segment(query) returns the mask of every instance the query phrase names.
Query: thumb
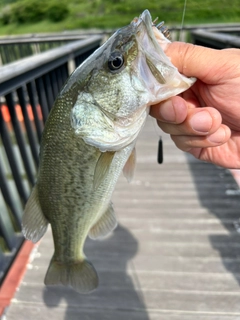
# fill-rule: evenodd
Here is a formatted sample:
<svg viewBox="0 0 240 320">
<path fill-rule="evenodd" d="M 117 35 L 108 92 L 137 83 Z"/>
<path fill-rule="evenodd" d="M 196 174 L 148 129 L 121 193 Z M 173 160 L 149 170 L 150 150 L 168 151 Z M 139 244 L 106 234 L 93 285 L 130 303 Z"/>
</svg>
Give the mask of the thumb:
<svg viewBox="0 0 240 320">
<path fill-rule="evenodd" d="M 219 67 L 219 63 L 221 58 L 221 54 L 219 50 L 212 49 L 187 43 L 179 42 L 173 42 L 168 44 L 164 50 L 166 55 L 170 58 L 172 63 L 178 68 L 179 72 L 183 74 L 188 77 L 195 77 L 207 83 L 213 83 L 212 73 L 214 73 Z"/>
</svg>

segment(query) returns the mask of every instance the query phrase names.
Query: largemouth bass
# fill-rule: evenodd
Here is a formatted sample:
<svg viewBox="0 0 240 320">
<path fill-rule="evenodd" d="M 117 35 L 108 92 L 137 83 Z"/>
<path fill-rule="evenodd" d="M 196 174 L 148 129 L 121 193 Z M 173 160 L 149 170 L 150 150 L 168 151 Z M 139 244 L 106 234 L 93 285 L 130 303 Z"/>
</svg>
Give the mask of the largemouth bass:
<svg viewBox="0 0 240 320">
<path fill-rule="evenodd" d="M 45 126 L 40 149 L 40 164 L 36 182 L 25 208 L 23 219 L 23 235 L 35 243 L 43 236 L 49 223 L 51 224 L 55 250 L 45 278 L 45 285 L 62 285 L 71 287 L 81 293 L 88 293 L 98 286 L 98 276 L 93 266 L 87 259 L 84 253 L 84 244 L 87 236 L 93 239 L 105 237 L 116 227 L 117 223 L 111 201 L 111 196 L 120 173 L 123 171 L 128 180 L 132 179 L 135 163 L 135 145 L 137 137 L 144 125 L 151 105 L 178 94 L 189 88 L 194 80 L 181 75 L 164 53 L 161 47 L 169 41 L 153 24 L 149 11 L 146 10 L 129 25 L 118 30 L 97 50 L 76 69 L 65 84 L 55 102 Z"/>
</svg>

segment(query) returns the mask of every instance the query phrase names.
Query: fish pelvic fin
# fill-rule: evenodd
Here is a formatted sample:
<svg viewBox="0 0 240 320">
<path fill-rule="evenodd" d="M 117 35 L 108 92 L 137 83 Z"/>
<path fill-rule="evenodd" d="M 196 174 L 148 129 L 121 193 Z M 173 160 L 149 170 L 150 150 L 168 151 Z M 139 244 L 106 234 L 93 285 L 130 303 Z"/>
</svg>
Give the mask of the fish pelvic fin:
<svg viewBox="0 0 240 320">
<path fill-rule="evenodd" d="M 79 293 L 85 294 L 89 293 L 97 288 L 98 284 L 98 276 L 96 271 L 93 265 L 89 261 L 85 259 L 80 261 L 74 261 L 70 263 L 62 263 L 54 260 L 54 257 L 51 261 L 44 280 L 45 285 L 49 286 L 53 285 L 62 285 L 68 287 L 70 287 Z"/>
<path fill-rule="evenodd" d="M 123 173 L 126 178 L 128 182 L 131 182 L 133 178 L 135 170 L 136 164 L 136 149 L 135 146 L 125 165 L 123 169 Z"/>
<path fill-rule="evenodd" d="M 101 154 L 96 165 L 95 171 L 94 174 L 93 186 L 94 190 L 98 190 L 97 189 L 102 182 L 104 180 L 108 173 L 114 156 L 115 152 L 103 152 L 105 153 L 101 153 Z"/>
<path fill-rule="evenodd" d="M 112 204 L 113 203 L 110 203 L 107 210 L 104 213 L 100 218 L 93 226 L 90 230 L 88 236 L 92 239 L 98 239 L 103 238 L 110 234 L 116 227 L 117 225 L 117 221 Z"/>
<path fill-rule="evenodd" d="M 25 207 L 22 220 L 22 232 L 25 238 L 35 243 L 39 241 L 45 233 L 47 229 L 48 225 L 48 221 L 44 215 L 41 208 L 39 201 L 37 186 L 35 185 Z"/>
</svg>

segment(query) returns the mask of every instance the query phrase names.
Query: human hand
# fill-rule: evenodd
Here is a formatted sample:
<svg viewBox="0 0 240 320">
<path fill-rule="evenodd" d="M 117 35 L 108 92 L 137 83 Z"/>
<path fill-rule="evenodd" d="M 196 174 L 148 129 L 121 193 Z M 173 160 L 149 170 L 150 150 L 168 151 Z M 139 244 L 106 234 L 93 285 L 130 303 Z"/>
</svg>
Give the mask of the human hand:
<svg viewBox="0 0 240 320">
<path fill-rule="evenodd" d="M 190 44 L 177 42 L 173 42 L 166 47 L 165 53 L 170 57 L 173 64 L 178 68 L 179 72 L 189 77 L 193 76 L 198 79 L 193 86 L 179 96 L 174 97 L 151 107 L 150 114 L 157 119 L 159 127 L 165 132 L 170 134 L 177 147 L 192 154 L 198 159 L 213 163 L 228 168 L 240 168 L 240 49 L 234 49 L 216 50 Z"/>
</svg>

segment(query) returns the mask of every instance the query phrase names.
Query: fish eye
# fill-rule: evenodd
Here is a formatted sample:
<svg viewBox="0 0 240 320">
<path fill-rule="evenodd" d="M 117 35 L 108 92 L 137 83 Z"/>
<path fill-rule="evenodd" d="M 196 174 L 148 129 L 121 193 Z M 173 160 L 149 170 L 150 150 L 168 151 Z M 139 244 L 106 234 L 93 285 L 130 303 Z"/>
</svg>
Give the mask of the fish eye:
<svg viewBox="0 0 240 320">
<path fill-rule="evenodd" d="M 110 70 L 111 71 L 116 71 L 120 69 L 123 65 L 124 63 L 124 59 L 123 55 L 119 52 L 113 52 L 110 57 L 108 61 L 108 67 Z"/>
</svg>

